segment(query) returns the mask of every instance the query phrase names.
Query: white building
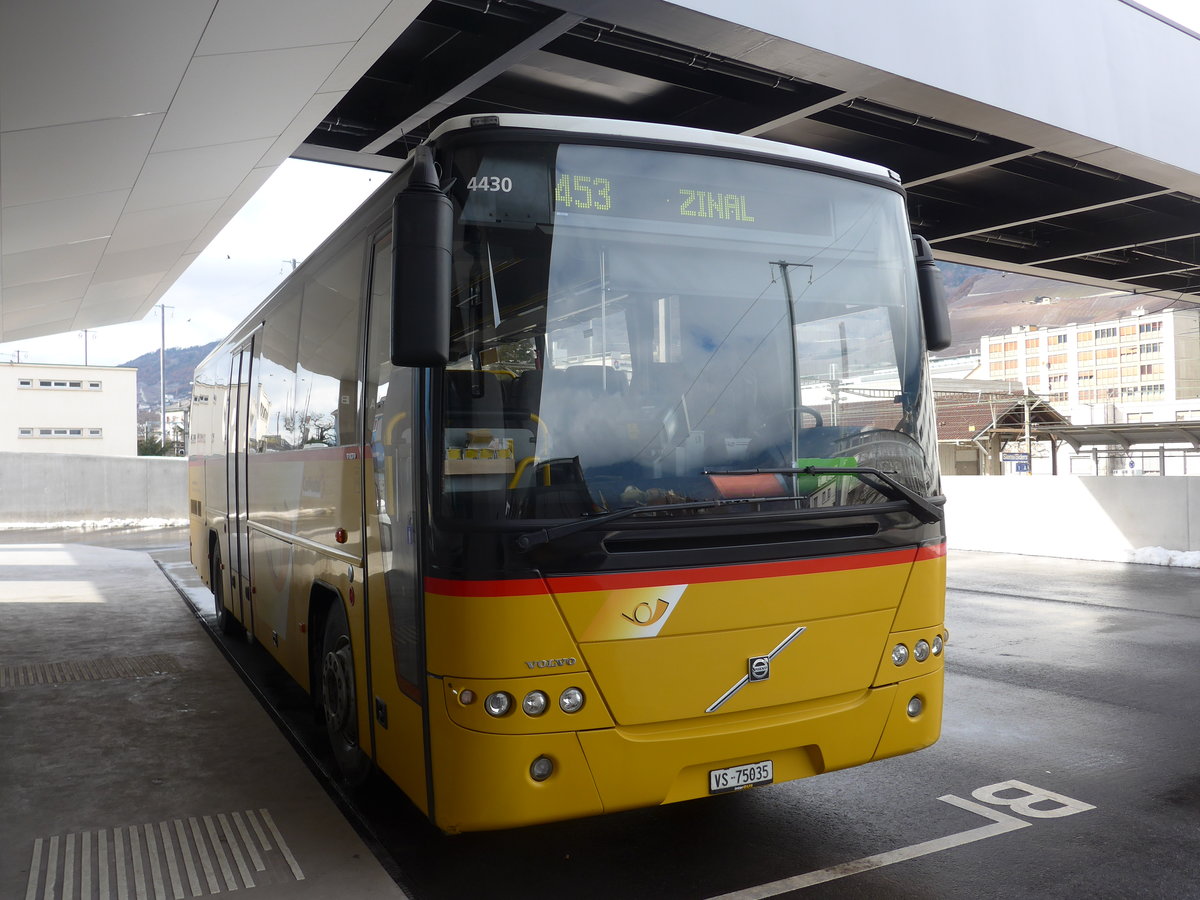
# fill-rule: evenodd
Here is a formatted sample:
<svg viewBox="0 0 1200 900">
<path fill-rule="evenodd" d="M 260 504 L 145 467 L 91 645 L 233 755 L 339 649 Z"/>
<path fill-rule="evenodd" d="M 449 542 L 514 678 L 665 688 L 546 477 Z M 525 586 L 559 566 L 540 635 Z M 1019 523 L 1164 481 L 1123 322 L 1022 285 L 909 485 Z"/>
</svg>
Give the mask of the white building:
<svg viewBox="0 0 1200 900">
<path fill-rule="evenodd" d="M 1040 329 L 1033 326 L 1019 328 L 1006 335 L 981 337 L 981 374 L 990 379 L 1019 380 L 1032 392 L 1049 401 L 1077 424 L 1200 420 L 1200 309 L 1180 309 L 1148 314 L 1139 312 L 1115 321 Z"/>
<path fill-rule="evenodd" d="M 1050 460 L 1046 445 L 1037 448 L 1033 458 L 1024 455 L 1025 470 L 1040 473 L 1052 470 L 1089 475 L 1200 474 L 1197 446 L 1191 426 L 1165 429 L 1163 424 L 1200 422 L 1200 309 L 1191 308 L 1147 313 L 1139 310 L 1119 320 L 1041 329 L 1032 326 L 1013 329 L 1009 334 L 981 337 L 981 372 L 989 377 L 1016 380 L 1053 405 L 1076 426 L 1092 426 L 1092 441 L 1085 446 L 1060 445 L 1057 460 Z M 1064 440 L 1083 441 L 1086 433 L 1079 432 Z M 1024 454 L 1012 453 L 1013 460 Z"/>
<path fill-rule="evenodd" d="M 16 363 L 0 363 L 0 405 L 5 421 L 0 430 L 0 451 L 66 453 L 118 456 L 137 456 L 137 437 L 136 368 Z"/>
</svg>

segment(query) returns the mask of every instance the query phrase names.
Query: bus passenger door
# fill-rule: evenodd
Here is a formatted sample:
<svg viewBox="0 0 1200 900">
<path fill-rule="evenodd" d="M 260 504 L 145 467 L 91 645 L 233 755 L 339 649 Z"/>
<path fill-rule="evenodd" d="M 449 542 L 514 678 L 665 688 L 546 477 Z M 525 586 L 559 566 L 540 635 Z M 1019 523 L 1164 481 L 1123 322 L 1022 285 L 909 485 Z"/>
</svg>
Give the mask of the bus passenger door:
<svg viewBox="0 0 1200 900">
<path fill-rule="evenodd" d="M 247 527 L 248 523 L 247 462 L 250 418 L 249 407 L 251 396 L 251 371 L 254 341 L 252 336 L 233 356 L 230 385 L 229 422 L 229 451 L 226 457 L 228 472 L 227 482 L 229 491 L 228 524 L 229 567 L 231 574 L 230 606 L 238 620 L 253 634 L 253 612 L 251 604 L 248 537 Z"/>
<path fill-rule="evenodd" d="M 417 472 L 419 436 L 415 399 L 416 371 L 393 366 L 390 361 L 391 306 L 391 236 L 383 236 L 374 245 L 365 365 L 364 404 L 365 494 L 364 499 L 374 727 L 376 764 L 423 810 L 428 812 L 424 723 L 425 686 L 420 567 L 420 510 Z"/>
</svg>

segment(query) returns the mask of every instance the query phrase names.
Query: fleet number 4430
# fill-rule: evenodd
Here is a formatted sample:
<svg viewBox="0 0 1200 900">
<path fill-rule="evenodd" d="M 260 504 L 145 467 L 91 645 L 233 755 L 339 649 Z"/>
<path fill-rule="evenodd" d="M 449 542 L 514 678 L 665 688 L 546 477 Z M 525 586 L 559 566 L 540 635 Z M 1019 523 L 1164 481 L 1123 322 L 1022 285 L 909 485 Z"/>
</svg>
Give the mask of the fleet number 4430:
<svg viewBox="0 0 1200 900">
<path fill-rule="evenodd" d="M 469 179 L 467 186 L 468 191 L 490 191 L 507 193 L 512 191 L 513 187 L 512 179 L 508 177 L 488 176 L 474 176 Z"/>
</svg>

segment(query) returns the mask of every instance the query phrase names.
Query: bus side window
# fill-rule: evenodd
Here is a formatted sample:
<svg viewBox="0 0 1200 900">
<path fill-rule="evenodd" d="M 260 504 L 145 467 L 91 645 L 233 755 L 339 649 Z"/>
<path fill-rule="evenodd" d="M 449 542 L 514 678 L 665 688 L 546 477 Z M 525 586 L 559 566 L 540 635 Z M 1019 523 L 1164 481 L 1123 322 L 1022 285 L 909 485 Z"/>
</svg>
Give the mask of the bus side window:
<svg viewBox="0 0 1200 900">
<path fill-rule="evenodd" d="M 357 349 L 362 305 L 363 245 L 357 240 L 304 285 L 296 390 L 296 408 L 299 434 L 298 447 L 323 448 L 350 445 L 358 443 L 357 372 Z"/>
</svg>

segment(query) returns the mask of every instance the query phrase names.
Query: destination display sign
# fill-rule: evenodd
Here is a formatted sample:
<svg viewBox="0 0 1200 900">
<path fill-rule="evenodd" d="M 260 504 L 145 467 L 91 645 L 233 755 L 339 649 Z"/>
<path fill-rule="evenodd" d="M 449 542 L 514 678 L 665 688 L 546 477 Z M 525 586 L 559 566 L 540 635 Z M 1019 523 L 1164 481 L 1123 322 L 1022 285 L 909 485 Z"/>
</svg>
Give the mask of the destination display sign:
<svg viewBox="0 0 1200 900">
<path fill-rule="evenodd" d="M 600 219 L 654 220 L 688 226 L 722 226 L 729 229 L 756 230 L 831 236 L 834 228 L 832 206 L 820 183 L 825 176 L 771 164 L 699 154 L 581 145 L 527 145 L 499 144 L 479 148 L 478 166 L 463 181 L 463 220 L 476 222 L 549 224 L 570 224 L 573 217 L 587 216 L 598 225 Z"/>
</svg>

